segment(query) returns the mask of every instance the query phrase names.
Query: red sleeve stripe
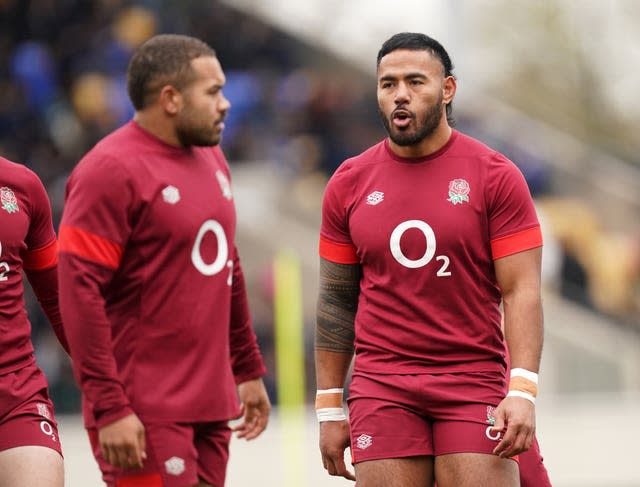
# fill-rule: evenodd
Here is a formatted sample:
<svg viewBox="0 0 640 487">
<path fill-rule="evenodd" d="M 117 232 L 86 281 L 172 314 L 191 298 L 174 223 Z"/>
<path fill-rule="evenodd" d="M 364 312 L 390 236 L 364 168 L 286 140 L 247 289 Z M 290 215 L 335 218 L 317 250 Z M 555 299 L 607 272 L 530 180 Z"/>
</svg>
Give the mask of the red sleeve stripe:
<svg viewBox="0 0 640 487">
<path fill-rule="evenodd" d="M 338 243 L 325 239 L 321 235 L 319 245 L 319 253 L 321 257 L 335 263 L 346 264 L 355 264 L 360 262 L 356 252 L 356 248 L 352 244 Z"/>
<path fill-rule="evenodd" d="M 59 251 L 73 254 L 104 266 L 115 269 L 119 266 L 123 252 L 123 248 L 119 245 L 107 239 L 72 226 L 62 225 L 59 231 Z"/>
<path fill-rule="evenodd" d="M 542 235 L 540 226 L 537 226 L 509 235 L 492 240 L 491 245 L 492 254 L 494 260 L 527 250 L 538 247 L 543 245 Z"/>
<path fill-rule="evenodd" d="M 23 255 L 23 268 L 26 270 L 45 270 L 54 267 L 57 263 L 58 244 L 56 239 L 54 238 L 51 242 L 47 244 L 42 248 L 25 251 Z"/>
<path fill-rule="evenodd" d="M 116 487 L 161 487 L 165 485 L 162 480 L 161 475 L 157 473 L 150 473 L 152 474 L 134 475 L 130 475 L 116 480 Z"/>
</svg>

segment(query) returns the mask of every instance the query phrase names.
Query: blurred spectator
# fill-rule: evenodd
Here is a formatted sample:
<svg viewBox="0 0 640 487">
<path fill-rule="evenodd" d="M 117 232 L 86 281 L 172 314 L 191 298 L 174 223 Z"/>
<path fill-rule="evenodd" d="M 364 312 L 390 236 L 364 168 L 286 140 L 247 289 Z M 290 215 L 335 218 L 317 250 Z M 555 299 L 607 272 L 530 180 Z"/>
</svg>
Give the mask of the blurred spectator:
<svg viewBox="0 0 640 487">
<path fill-rule="evenodd" d="M 55 64 L 48 50 L 41 42 L 28 41 L 19 44 L 14 50 L 9 68 L 11 76 L 23 89 L 29 109 L 38 112 L 44 112 L 55 98 L 59 89 Z"/>
<path fill-rule="evenodd" d="M 544 213 L 546 223 L 563 250 L 562 275 L 561 291 L 564 296 L 624 322 L 629 322 L 640 330 L 640 238 L 638 233 L 620 234 L 607 231 L 600 220 L 586 202 L 574 199 L 549 197 L 539 200 L 538 204 Z"/>
</svg>

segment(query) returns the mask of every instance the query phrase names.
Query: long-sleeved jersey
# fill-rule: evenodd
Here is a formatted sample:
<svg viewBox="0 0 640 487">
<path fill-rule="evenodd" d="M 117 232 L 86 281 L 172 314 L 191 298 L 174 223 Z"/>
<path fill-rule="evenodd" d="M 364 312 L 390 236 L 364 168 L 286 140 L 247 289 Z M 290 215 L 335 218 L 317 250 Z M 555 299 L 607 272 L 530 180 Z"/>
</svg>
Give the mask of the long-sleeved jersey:
<svg viewBox="0 0 640 487">
<path fill-rule="evenodd" d="M 74 370 L 90 410 L 85 423 L 100 427 L 134 411 L 144 421 L 195 422 L 225 420 L 240 414 L 235 384 L 264 375 L 265 370 L 250 320 L 242 271 L 234 241 L 236 219 L 227 163 L 219 147 L 178 148 L 162 142 L 132 121 L 103 139 L 79 163 L 68 180 L 64 210 L 60 230 L 60 282 L 61 308 L 72 352 Z"/>
</svg>

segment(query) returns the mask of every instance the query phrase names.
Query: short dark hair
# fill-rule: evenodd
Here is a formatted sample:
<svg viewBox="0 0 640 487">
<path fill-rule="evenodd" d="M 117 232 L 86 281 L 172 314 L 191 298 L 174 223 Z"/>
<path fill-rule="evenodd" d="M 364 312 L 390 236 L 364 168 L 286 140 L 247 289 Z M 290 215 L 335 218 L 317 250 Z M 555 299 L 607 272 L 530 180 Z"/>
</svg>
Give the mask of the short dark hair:
<svg viewBox="0 0 640 487">
<path fill-rule="evenodd" d="M 188 36 L 171 34 L 161 34 L 153 37 L 146 41 L 136 50 L 129 63 L 127 74 L 127 84 L 129 96 L 135 109 L 140 110 L 148 105 L 150 97 L 155 94 L 164 86 L 169 84 L 180 90 L 192 81 L 194 74 L 190 63 L 193 59 L 204 56 L 216 56 L 214 49 L 204 42 L 196 38 Z"/>
<path fill-rule="evenodd" d="M 444 76 L 447 77 L 451 76 L 455 78 L 453 71 L 454 67 L 449 55 L 443 46 L 436 40 L 424 34 L 420 33 L 402 32 L 394 35 L 384 42 L 378 53 L 376 67 L 379 67 L 382 58 L 393 51 L 400 49 L 417 50 L 426 50 L 439 59 L 444 69 Z M 452 101 L 446 105 L 447 118 L 451 126 L 455 124 L 452 114 Z"/>
</svg>

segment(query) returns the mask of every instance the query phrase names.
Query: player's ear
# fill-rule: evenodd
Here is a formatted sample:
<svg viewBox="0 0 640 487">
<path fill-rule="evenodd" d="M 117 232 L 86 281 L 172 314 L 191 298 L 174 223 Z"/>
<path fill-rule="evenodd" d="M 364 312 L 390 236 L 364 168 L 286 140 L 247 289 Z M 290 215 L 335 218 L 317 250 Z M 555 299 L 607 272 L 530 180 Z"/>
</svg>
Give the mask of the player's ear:
<svg viewBox="0 0 640 487">
<path fill-rule="evenodd" d="M 443 103 L 448 104 L 452 101 L 455 95 L 457 87 L 457 83 L 455 77 L 451 76 L 447 76 L 443 82 Z"/>
<path fill-rule="evenodd" d="M 159 101 L 160 105 L 165 112 L 166 113 L 171 116 L 175 116 L 181 109 L 183 105 L 183 99 L 181 94 L 174 86 L 170 85 L 165 85 L 160 91 L 159 97 Z"/>
</svg>

